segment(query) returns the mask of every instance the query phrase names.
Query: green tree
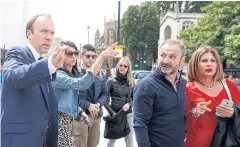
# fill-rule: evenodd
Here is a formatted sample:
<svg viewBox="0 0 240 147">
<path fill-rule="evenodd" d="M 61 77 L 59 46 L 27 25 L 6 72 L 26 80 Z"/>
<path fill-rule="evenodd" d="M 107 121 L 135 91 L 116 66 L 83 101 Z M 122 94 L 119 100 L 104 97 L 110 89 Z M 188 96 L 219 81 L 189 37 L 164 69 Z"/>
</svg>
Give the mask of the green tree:
<svg viewBox="0 0 240 147">
<path fill-rule="evenodd" d="M 200 8 L 210 3 L 209 1 L 204 2 L 200 1 L 196 2 L 186 1 L 178 1 L 180 2 L 172 1 L 158 1 L 154 2 L 144 2 L 139 5 L 135 5 L 129 6 L 127 10 L 125 11 L 121 21 L 121 35 L 123 39 L 124 44 L 127 49 L 128 53 L 130 53 L 133 60 L 135 62 L 137 53 L 141 53 L 141 57 L 143 56 L 143 52 L 147 53 L 147 55 L 152 55 L 155 62 L 157 58 L 157 52 L 159 36 L 160 20 L 160 15 L 164 16 L 169 10 L 174 11 L 178 8 L 178 12 L 185 12 L 183 13 L 192 12 L 196 12 L 196 13 L 200 12 Z"/>
<path fill-rule="evenodd" d="M 176 11 L 176 8 L 178 8 L 178 11 L 180 13 L 202 13 L 201 8 L 211 3 L 211 1 L 159 1 L 155 2 L 159 9 L 159 12 L 162 16 L 168 12 L 166 11 Z M 178 4 L 178 7 L 177 6 Z"/>
<path fill-rule="evenodd" d="M 157 5 L 153 2 L 145 2 L 138 5 L 129 6 L 127 10 L 124 14 L 121 23 L 121 32 L 123 39 L 124 44 L 128 50 L 128 51 L 131 55 L 133 60 L 136 60 L 136 56 L 138 52 L 143 54 L 143 52 L 147 53 L 148 55 L 152 55 L 155 60 L 156 60 L 157 56 L 157 50 L 159 35 L 159 16 L 158 9 Z"/>
<path fill-rule="evenodd" d="M 192 54 L 199 46 L 204 45 L 208 45 L 216 48 L 222 57 L 225 62 L 226 60 L 230 63 L 235 63 L 237 58 L 239 58 L 240 54 L 240 45 L 239 41 L 240 37 L 240 27 L 239 23 L 240 19 L 240 2 L 234 1 L 229 2 L 214 2 L 203 8 L 201 10 L 207 14 L 203 18 L 199 19 L 198 24 L 180 32 L 179 38 L 184 40 L 188 50 L 188 60 Z"/>
<path fill-rule="evenodd" d="M 202 13 L 201 8 L 210 4 L 212 2 L 210 1 L 186 1 L 185 6 L 184 12 L 187 13 Z"/>
</svg>

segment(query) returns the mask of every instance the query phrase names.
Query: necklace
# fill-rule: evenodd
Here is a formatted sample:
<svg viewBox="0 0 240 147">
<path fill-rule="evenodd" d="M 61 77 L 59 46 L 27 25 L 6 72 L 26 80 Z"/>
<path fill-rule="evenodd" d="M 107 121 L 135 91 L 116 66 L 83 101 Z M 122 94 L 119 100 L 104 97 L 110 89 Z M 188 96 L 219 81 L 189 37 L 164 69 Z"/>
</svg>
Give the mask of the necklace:
<svg viewBox="0 0 240 147">
<path fill-rule="evenodd" d="M 199 81 L 200 84 L 206 87 L 210 90 L 211 90 L 213 89 L 214 81 L 211 86 L 206 85 Z"/>
</svg>

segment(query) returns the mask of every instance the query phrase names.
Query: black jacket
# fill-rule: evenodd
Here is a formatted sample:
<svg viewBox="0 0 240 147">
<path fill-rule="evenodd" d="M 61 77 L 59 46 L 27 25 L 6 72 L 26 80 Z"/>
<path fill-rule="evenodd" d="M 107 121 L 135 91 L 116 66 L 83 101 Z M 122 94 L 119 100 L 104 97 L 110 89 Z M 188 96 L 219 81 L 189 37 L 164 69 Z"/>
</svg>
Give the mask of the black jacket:
<svg viewBox="0 0 240 147">
<path fill-rule="evenodd" d="M 212 141 L 211 146 L 209 147 L 239 147 L 240 145 L 240 118 L 240 105 L 235 105 L 234 110 L 234 114 L 233 118 L 226 118 L 218 117 L 218 124 L 215 131 Z"/>
<path fill-rule="evenodd" d="M 93 84 L 86 90 L 79 90 L 79 105 L 82 109 L 86 110 L 87 114 L 89 114 L 88 109 L 89 104 L 91 103 L 95 104 L 100 103 L 100 109 L 97 116 L 102 117 L 103 114 L 102 107 L 107 101 L 107 88 L 105 80 L 103 75 L 101 71 L 100 74 L 95 77 L 95 80 Z M 81 73 L 84 74 L 83 70 L 82 69 Z"/>
<path fill-rule="evenodd" d="M 109 95 L 110 99 L 111 97 L 111 102 L 110 106 L 116 111 L 118 111 L 127 103 L 129 103 L 132 107 L 133 93 L 133 88 L 129 88 L 128 83 L 122 85 L 114 78 L 112 77 L 108 79 L 107 84 Z M 131 94 L 129 98 L 128 97 L 129 91 Z M 129 109 L 129 113 L 130 112 L 133 110 Z"/>
</svg>

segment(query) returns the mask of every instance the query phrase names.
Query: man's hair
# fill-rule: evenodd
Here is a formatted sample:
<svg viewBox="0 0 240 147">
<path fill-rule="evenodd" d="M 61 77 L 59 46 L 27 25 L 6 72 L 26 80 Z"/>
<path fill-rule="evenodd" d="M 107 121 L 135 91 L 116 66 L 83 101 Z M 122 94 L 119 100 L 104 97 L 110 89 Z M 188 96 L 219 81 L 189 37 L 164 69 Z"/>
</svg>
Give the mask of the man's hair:
<svg viewBox="0 0 240 147">
<path fill-rule="evenodd" d="M 221 59 L 220 61 L 220 56 L 215 48 L 214 48 L 207 46 L 202 46 L 196 50 L 193 54 L 189 62 L 187 76 L 187 80 L 190 82 L 194 81 L 198 81 L 199 82 L 202 77 L 201 73 L 200 72 L 200 60 L 203 55 L 207 53 L 212 53 L 216 60 L 217 67 L 216 68 L 216 72 L 214 76 L 213 77 L 214 81 L 221 81 L 224 77 L 224 73 L 222 68 Z"/>
<path fill-rule="evenodd" d="M 87 44 L 83 46 L 82 49 L 82 54 L 83 56 L 86 51 L 91 51 L 96 53 L 96 50 L 94 46 L 90 44 Z"/>
<path fill-rule="evenodd" d="M 61 41 L 60 44 L 63 45 L 69 46 L 74 48 L 74 49 L 78 51 L 76 44 L 74 42 L 67 40 L 63 40 L 65 41 Z"/>
<path fill-rule="evenodd" d="M 186 48 L 184 44 L 180 41 L 179 40 L 175 40 L 169 39 L 171 40 L 167 40 L 160 45 L 159 44 L 158 51 L 159 51 L 164 48 L 165 48 L 166 45 L 171 45 L 178 44 L 181 50 L 182 54 L 182 56 L 185 56 L 186 54 Z"/>
<path fill-rule="evenodd" d="M 51 15 L 47 14 L 37 14 L 39 15 L 34 15 L 36 16 L 31 17 L 26 26 L 26 39 L 27 37 L 28 39 L 27 32 L 29 29 L 32 33 L 34 30 L 33 26 L 35 22 L 37 19 L 38 18 L 43 16 L 48 17 L 51 19 Z"/>
</svg>

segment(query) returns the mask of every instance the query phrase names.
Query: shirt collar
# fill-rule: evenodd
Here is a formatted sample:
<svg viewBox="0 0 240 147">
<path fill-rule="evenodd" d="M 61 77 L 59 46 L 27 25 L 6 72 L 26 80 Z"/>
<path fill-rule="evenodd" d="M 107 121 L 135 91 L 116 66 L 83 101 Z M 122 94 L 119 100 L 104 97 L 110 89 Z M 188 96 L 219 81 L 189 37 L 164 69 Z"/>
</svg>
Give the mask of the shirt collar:
<svg viewBox="0 0 240 147">
<path fill-rule="evenodd" d="M 39 57 L 42 57 L 40 55 L 33 46 L 29 43 L 27 45 L 30 50 L 32 53 L 36 61 L 37 59 L 38 61 Z"/>
</svg>

